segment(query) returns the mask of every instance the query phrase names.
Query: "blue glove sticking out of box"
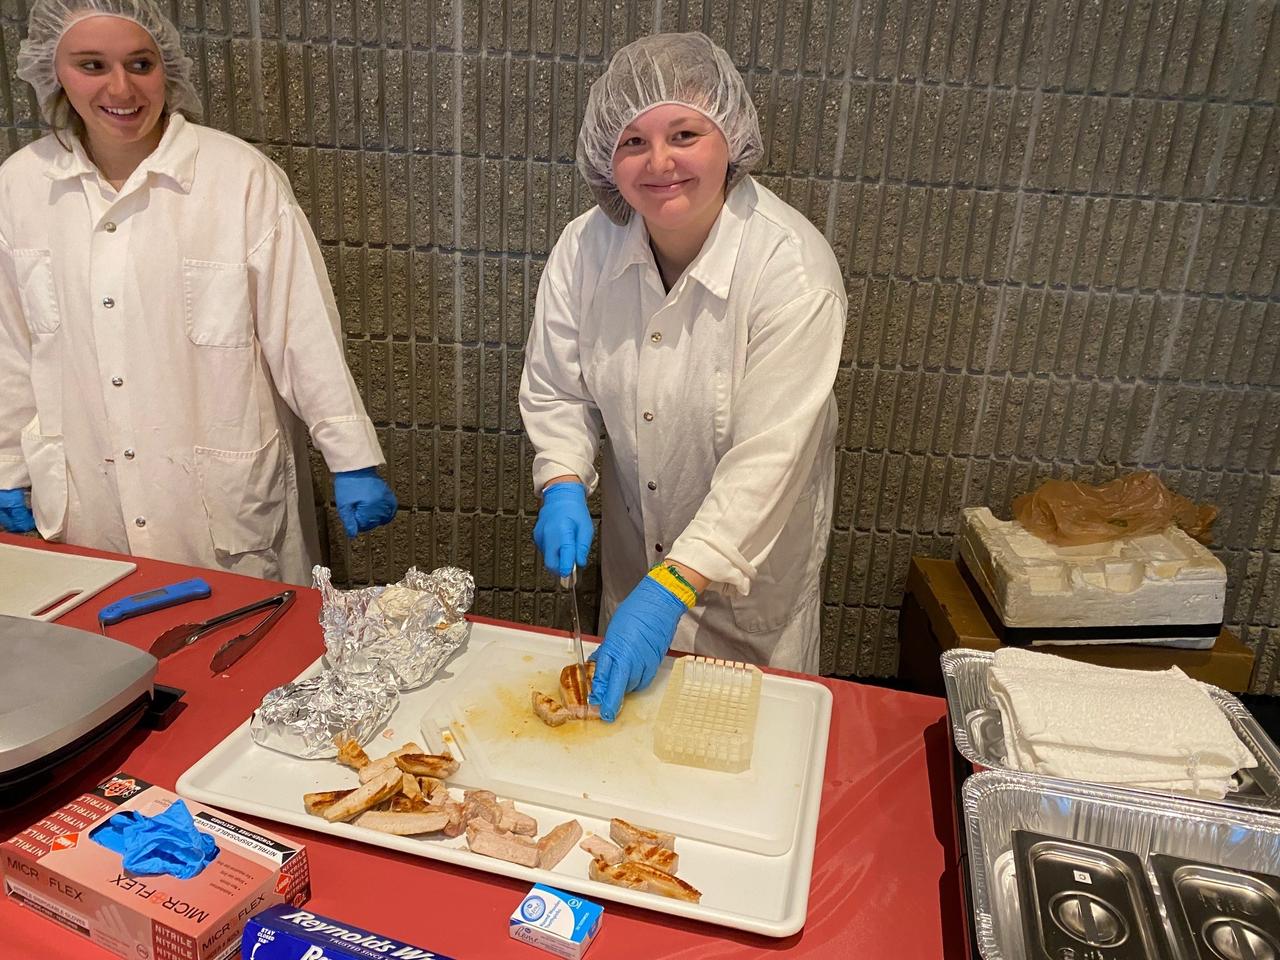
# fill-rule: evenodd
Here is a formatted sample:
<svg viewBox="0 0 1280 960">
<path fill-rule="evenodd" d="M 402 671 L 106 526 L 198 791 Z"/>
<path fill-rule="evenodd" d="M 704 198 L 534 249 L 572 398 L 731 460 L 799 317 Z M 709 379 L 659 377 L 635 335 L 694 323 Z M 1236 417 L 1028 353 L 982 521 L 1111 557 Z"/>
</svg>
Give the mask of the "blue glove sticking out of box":
<svg viewBox="0 0 1280 960">
<path fill-rule="evenodd" d="M 123 857 L 123 868 L 133 874 L 144 875 L 164 874 L 181 879 L 189 879 L 199 874 L 219 853 L 214 838 L 196 829 L 193 818 L 183 801 L 179 800 L 154 817 L 147 817 L 135 811 L 127 811 L 114 815 L 90 833 L 90 839 Z"/>
</svg>

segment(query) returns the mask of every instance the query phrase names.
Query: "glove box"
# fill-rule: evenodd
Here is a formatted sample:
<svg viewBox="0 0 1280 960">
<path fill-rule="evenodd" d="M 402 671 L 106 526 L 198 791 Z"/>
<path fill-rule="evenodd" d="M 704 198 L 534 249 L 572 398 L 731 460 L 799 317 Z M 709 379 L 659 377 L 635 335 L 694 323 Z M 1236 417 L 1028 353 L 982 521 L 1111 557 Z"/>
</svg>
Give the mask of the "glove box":
<svg viewBox="0 0 1280 960">
<path fill-rule="evenodd" d="M 153 680 L 158 662 L 149 654 L 124 643 L 86 631 L 24 618 L 0 616 L 0 747 L 0 809 L 11 809 L 66 779 L 133 728 L 153 708 Z"/>
</svg>

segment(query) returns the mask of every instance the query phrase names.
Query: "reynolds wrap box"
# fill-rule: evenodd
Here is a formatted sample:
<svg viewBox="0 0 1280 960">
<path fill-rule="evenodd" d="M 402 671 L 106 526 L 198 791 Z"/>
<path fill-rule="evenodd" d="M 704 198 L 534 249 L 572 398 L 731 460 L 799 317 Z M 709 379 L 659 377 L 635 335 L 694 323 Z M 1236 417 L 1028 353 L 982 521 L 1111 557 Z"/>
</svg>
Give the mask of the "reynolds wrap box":
<svg viewBox="0 0 1280 960">
<path fill-rule="evenodd" d="M 122 857 L 89 838 L 94 828 L 116 814 L 129 811 L 153 818 L 179 799 L 175 794 L 121 772 L 0 845 L 0 868 L 5 896 L 84 936 L 117 955 L 135 960 L 219 960 L 236 955 L 247 918 L 276 903 L 302 904 L 309 895 L 309 869 L 304 848 L 197 803 L 185 801 L 198 830 L 212 837 L 219 848 L 216 858 L 197 875 L 185 881 L 168 875 L 132 875 L 122 868 Z"/>
<path fill-rule="evenodd" d="M 447 956 L 343 922 L 292 907 L 275 906 L 250 918 L 244 929 L 241 950 L 242 960 L 452 960 Z"/>
</svg>

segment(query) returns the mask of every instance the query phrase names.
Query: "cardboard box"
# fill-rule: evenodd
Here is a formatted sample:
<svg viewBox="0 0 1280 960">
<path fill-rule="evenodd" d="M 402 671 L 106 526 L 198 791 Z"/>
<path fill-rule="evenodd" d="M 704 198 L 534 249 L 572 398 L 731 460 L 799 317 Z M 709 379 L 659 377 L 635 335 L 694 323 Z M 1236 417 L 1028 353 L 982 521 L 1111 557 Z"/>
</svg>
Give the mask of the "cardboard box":
<svg viewBox="0 0 1280 960">
<path fill-rule="evenodd" d="M 511 937 L 569 960 L 579 960 L 591 945 L 599 931 L 603 913 L 601 906 L 584 898 L 541 884 L 535 884 L 512 914 L 509 921 L 509 932 Z"/>
<path fill-rule="evenodd" d="M 133 876 L 122 868 L 120 856 L 89 838 L 93 828 L 117 813 L 133 810 L 151 818 L 179 799 L 174 793 L 121 772 L 0 845 L 0 872 L 5 896 L 90 939 L 111 952 L 131 960 L 219 960 L 236 955 L 247 918 L 277 903 L 303 904 L 309 895 L 309 870 L 305 849 L 196 802 L 185 801 L 198 829 L 214 838 L 220 853 L 199 875 L 185 881 L 169 876 Z"/>
</svg>

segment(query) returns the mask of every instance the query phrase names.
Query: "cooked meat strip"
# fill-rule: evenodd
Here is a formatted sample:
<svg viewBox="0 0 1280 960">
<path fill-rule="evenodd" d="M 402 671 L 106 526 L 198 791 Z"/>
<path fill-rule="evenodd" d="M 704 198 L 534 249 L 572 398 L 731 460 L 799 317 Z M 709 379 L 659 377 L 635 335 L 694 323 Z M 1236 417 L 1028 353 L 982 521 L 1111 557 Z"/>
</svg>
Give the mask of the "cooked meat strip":
<svg viewBox="0 0 1280 960">
<path fill-rule="evenodd" d="M 574 819 L 558 825 L 537 841 L 539 852 L 538 866 L 544 869 L 552 869 L 560 862 L 573 846 L 582 836 L 582 827 L 578 820 Z"/>
<path fill-rule="evenodd" d="M 468 846 L 473 852 L 530 867 L 538 866 L 539 850 L 537 843 L 522 837 L 500 832 L 486 821 L 473 821 L 467 824 L 466 831 Z"/>
<path fill-rule="evenodd" d="M 451 800 L 444 802 L 443 807 L 450 817 L 442 832 L 445 836 L 450 838 L 459 836 L 464 832 L 466 824 L 463 804 Z"/>
<path fill-rule="evenodd" d="M 442 811 L 420 812 L 387 812 L 370 810 L 359 814 L 353 821 L 355 825 L 369 828 L 390 834 L 407 836 L 441 831 L 448 823 L 449 813 Z"/>
<path fill-rule="evenodd" d="M 572 718 L 572 714 L 558 701 L 534 689 L 531 698 L 534 713 L 541 721 L 550 726 L 555 727 L 560 726 Z"/>
<path fill-rule="evenodd" d="M 478 819 L 486 821 L 496 827 L 502 821 L 503 811 L 495 794 L 487 790 L 466 790 L 464 794 L 464 817 L 468 822 Z"/>
<path fill-rule="evenodd" d="M 589 875 L 591 879 L 633 889 L 691 902 L 700 902 L 701 895 L 699 891 L 684 881 L 644 863 L 631 861 L 611 865 L 600 859 L 593 859 L 589 868 Z"/>
<path fill-rule="evenodd" d="M 587 703 L 595 670 L 595 662 L 589 662 L 586 666 L 586 678 L 578 664 L 570 664 L 562 669 L 559 680 L 561 697 L 565 709 L 574 719 L 599 719 L 599 707 Z"/>
<path fill-rule="evenodd" d="M 600 859 L 611 865 L 623 862 L 625 858 L 622 849 L 610 841 L 594 834 L 588 834 L 578 846 L 587 852 L 595 859 Z"/>
<path fill-rule="evenodd" d="M 674 850 L 675 836 L 669 833 L 661 832 L 635 825 L 618 818 L 613 818 L 610 823 L 610 836 L 613 841 L 624 848 L 629 844 L 635 843 L 656 845 L 667 849 Z"/>
<path fill-rule="evenodd" d="M 370 759 L 363 749 L 358 741 L 353 738 L 349 738 L 344 741 L 338 741 L 337 761 L 358 771 L 370 763 Z"/>
<path fill-rule="evenodd" d="M 537 836 L 538 826 L 536 819 L 517 810 L 513 802 L 509 800 L 502 800 L 497 803 L 502 813 L 497 824 L 499 829 L 525 836 Z"/>
<path fill-rule="evenodd" d="M 678 871 L 679 855 L 670 849 L 651 844 L 637 843 L 626 844 L 623 849 L 624 859 L 628 861 L 639 862 L 647 864 L 666 873 L 674 875 Z"/>
<path fill-rule="evenodd" d="M 402 773 L 402 779 L 401 792 L 405 797 L 413 798 L 422 796 L 422 792 L 417 778 L 412 775 L 406 773 Z"/>
<path fill-rule="evenodd" d="M 381 775 L 363 785 L 325 809 L 322 815 L 331 822 L 345 821 L 393 796 L 399 792 L 401 781 L 401 772 L 393 767 Z"/>
<path fill-rule="evenodd" d="M 334 791 L 326 791 L 307 793 L 303 795 L 304 807 L 309 814 L 316 815 L 321 815 L 323 811 L 339 800 L 354 792 L 354 788 Z"/>
<path fill-rule="evenodd" d="M 426 798 L 420 795 L 412 798 L 403 795 L 399 795 L 391 799 L 389 809 L 394 812 L 414 813 L 431 812 L 438 812 L 443 809 L 442 806 L 434 806 L 429 803 Z"/>
<path fill-rule="evenodd" d="M 361 783 L 365 783 L 389 769 L 395 766 L 397 755 L 408 753 L 419 753 L 422 749 L 416 744 L 411 742 L 403 745 L 382 758 L 370 762 L 359 769 L 358 773 Z"/>
<path fill-rule="evenodd" d="M 418 776 L 428 776 L 443 780 L 457 771 L 459 767 L 458 761 L 448 754 L 438 755 L 433 755 L 418 753 L 409 753 L 397 756 L 394 761 L 402 771 Z"/>
</svg>

